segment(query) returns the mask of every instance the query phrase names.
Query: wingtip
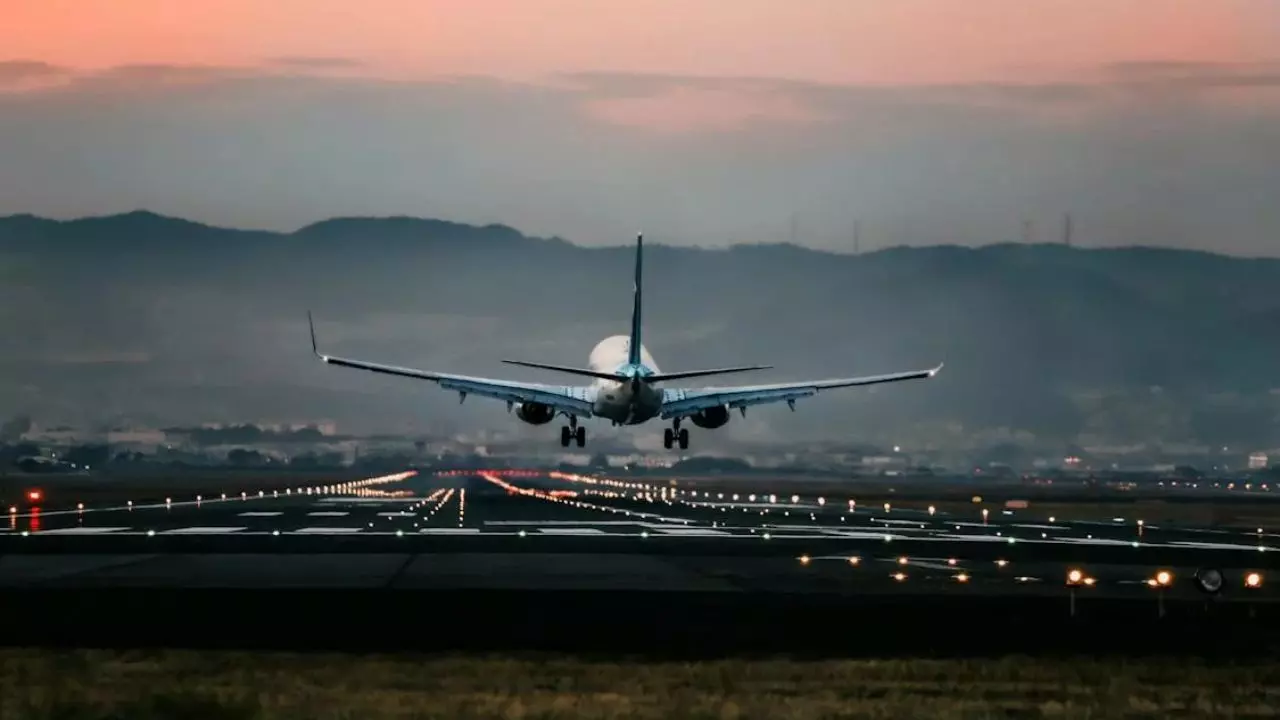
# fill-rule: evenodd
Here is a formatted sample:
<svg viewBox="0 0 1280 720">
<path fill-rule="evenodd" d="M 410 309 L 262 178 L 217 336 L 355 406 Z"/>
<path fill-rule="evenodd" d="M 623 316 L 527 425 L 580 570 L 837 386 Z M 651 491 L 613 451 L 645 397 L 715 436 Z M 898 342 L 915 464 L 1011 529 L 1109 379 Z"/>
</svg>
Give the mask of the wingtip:
<svg viewBox="0 0 1280 720">
<path fill-rule="evenodd" d="M 932 377 L 936 376 L 944 367 L 945 363 L 939 363 L 939 365 L 929 371 L 929 376 Z"/>
</svg>

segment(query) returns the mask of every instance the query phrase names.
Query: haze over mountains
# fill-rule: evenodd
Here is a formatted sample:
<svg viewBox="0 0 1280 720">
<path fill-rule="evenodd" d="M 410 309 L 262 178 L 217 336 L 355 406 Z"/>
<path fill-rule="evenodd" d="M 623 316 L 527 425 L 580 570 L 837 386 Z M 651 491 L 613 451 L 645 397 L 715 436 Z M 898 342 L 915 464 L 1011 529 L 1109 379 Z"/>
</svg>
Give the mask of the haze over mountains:
<svg viewBox="0 0 1280 720">
<path fill-rule="evenodd" d="M 322 349 L 328 353 L 453 372 L 572 382 L 559 376 L 499 364 L 503 357 L 578 365 L 600 337 L 625 332 L 630 300 L 631 233 L 620 228 L 615 248 L 583 248 L 563 240 L 530 238 L 506 226 L 477 227 L 409 218 L 327 220 L 288 234 L 215 228 L 143 212 L 63 222 L 27 216 L 0 217 L 0 416 L 29 411 L 40 423 L 147 424 L 332 418 L 351 430 L 421 431 L 487 428 L 554 440 L 550 431 L 522 426 L 500 403 L 459 400 L 429 384 L 325 367 L 311 357 L 305 311 L 314 311 Z M 944 360 L 948 367 L 935 380 L 876 389 L 839 391 L 781 408 L 756 409 L 719 431 L 698 433 L 704 448 L 718 433 L 737 440 L 829 439 L 942 446 L 988 444 L 1006 439 L 1047 444 L 1224 444 L 1269 447 L 1280 444 L 1280 303 L 1280 261 L 1157 249 L 1086 250 L 1053 245 L 904 248 L 841 256 L 788 245 L 741 245 L 725 251 L 667 247 L 651 236 L 646 259 L 646 343 L 664 370 L 758 363 L 775 365 L 743 383 L 926 368 Z M 615 430 L 596 422 L 593 433 L 631 435 L 656 445 L 661 426 Z"/>
</svg>

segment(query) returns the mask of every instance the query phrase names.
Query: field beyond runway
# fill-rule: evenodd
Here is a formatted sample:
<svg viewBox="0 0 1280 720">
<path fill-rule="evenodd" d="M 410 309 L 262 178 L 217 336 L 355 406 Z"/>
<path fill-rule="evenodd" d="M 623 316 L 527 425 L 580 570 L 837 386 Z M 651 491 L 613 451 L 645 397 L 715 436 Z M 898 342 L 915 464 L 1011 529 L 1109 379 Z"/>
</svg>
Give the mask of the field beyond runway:
<svg viewBox="0 0 1280 720">
<path fill-rule="evenodd" d="M 787 718 L 791 720 L 845 717 L 935 718 L 1016 717 L 1091 718 L 1130 717 L 1224 718 L 1274 716 L 1274 689 L 1280 682 L 1280 671 L 1274 664 L 1224 664 L 1193 660 L 1112 661 L 1088 659 L 935 660 L 800 662 L 785 660 L 739 660 L 696 663 L 617 662 L 554 657 L 485 658 L 228 653 L 83 651 L 65 654 L 26 650 L 0 651 L 1 717 L 72 720 L 83 718 L 217 718 L 250 720 L 353 718 L 696 718 Z"/>
</svg>

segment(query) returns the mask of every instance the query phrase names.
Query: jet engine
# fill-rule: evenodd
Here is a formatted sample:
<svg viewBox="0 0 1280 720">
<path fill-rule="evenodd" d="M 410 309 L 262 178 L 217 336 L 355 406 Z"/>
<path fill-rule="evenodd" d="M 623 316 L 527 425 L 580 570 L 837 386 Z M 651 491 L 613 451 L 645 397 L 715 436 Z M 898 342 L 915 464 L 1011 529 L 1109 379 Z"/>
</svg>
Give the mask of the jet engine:
<svg viewBox="0 0 1280 720">
<path fill-rule="evenodd" d="M 706 429 L 715 429 L 727 424 L 730 418 L 729 410 L 727 406 L 717 406 L 702 410 L 695 414 L 689 416 L 689 420 L 698 427 Z"/>
<path fill-rule="evenodd" d="M 556 411 L 548 405 L 537 403 L 520 403 L 516 410 L 517 417 L 523 422 L 534 425 L 542 425 L 550 422 L 556 417 Z"/>
</svg>

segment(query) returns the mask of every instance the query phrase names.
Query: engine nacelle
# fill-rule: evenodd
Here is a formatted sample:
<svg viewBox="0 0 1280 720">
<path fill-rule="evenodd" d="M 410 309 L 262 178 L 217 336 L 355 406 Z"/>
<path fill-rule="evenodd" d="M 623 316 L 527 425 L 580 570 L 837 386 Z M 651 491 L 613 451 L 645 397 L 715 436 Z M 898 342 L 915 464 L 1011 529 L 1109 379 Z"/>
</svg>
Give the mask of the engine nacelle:
<svg viewBox="0 0 1280 720">
<path fill-rule="evenodd" d="M 689 420 L 698 427 L 706 429 L 713 429 L 721 427 L 729 421 L 731 415 L 727 406 L 718 406 L 699 411 L 698 413 L 689 416 Z"/>
<path fill-rule="evenodd" d="M 520 420 L 526 423 L 534 425 L 542 425 L 551 422 L 555 417 L 557 413 L 554 409 L 547 405 L 536 403 L 520 403 L 517 407 L 515 413 Z"/>
</svg>

